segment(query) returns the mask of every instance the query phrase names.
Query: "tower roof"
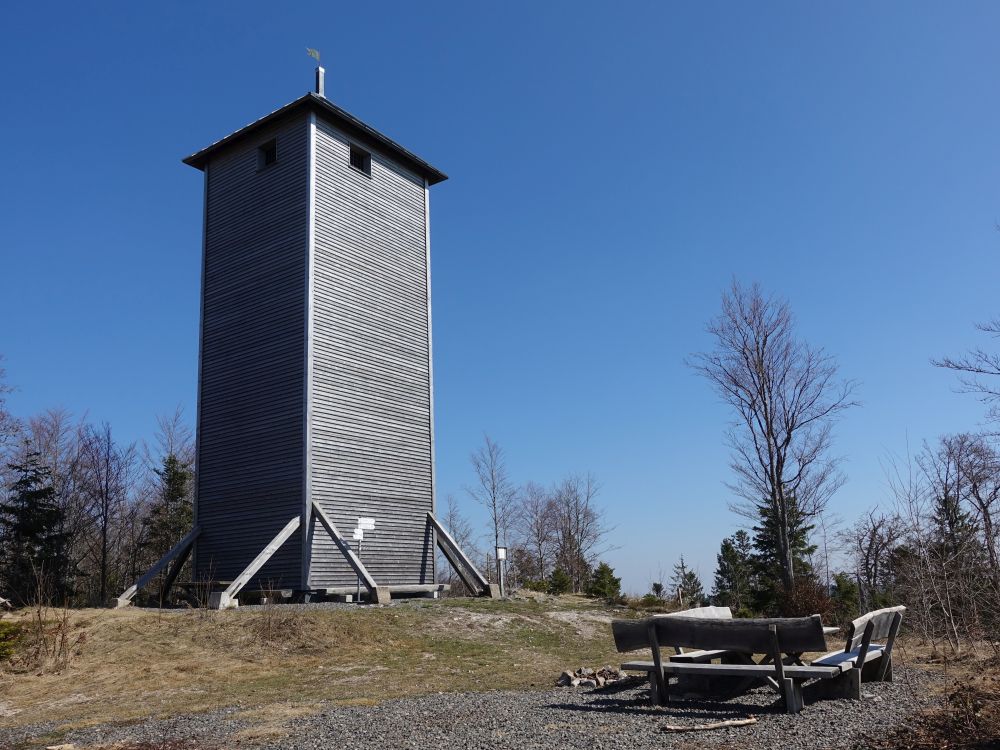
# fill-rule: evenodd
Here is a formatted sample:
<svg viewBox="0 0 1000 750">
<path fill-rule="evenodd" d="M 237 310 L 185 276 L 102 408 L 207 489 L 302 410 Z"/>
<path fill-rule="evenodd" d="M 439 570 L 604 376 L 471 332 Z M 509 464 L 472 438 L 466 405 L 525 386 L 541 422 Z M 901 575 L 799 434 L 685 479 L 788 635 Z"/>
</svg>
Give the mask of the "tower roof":
<svg viewBox="0 0 1000 750">
<path fill-rule="evenodd" d="M 241 138 L 287 115 L 301 111 L 312 111 L 321 114 L 351 136 L 364 140 L 396 159 L 399 163 L 426 179 L 430 185 L 447 180 L 446 175 L 394 141 L 320 95 L 310 92 L 251 123 L 203 149 L 183 159 L 184 163 L 203 170 L 214 153 Z"/>
</svg>

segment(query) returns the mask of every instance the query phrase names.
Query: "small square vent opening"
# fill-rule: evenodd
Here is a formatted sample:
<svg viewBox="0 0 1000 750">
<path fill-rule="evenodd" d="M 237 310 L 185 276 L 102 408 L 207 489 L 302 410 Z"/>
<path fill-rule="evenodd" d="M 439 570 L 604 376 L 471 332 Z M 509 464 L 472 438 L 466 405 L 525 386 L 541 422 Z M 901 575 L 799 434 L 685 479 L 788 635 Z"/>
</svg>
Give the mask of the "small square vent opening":
<svg viewBox="0 0 1000 750">
<path fill-rule="evenodd" d="M 362 172 L 369 177 L 371 176 L 371 154 L 356 146 L 352 145 L 350 149 L 350 166 L 353 168 Z"/>
<path fill-rule="evenodd" d="M 259 147 L 258 152 L 258 168 L 262 169 L 277 162 L 277 151 L 276 140 L 272 139 Z"/>
</svg>

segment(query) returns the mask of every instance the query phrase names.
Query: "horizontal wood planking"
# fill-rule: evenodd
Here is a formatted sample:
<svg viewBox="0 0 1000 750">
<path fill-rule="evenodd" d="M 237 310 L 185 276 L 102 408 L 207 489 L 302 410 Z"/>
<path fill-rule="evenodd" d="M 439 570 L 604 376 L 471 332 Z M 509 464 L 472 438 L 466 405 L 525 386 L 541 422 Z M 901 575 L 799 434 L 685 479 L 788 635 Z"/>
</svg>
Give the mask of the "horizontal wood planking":
<svg viewBox="0 0 1000 750">
<path fill-rule="evenodd" d="M 345 534 L 362 515 L 376 518 L 376 530 L 365 533 L 361 559 L 379 586 L 433 583 L 433 541 L 425 517 L 432 508 L 432 480 L 427 262 L 424 181 L 366 145 L 372 152 L 370 178 L 349 166 L 350 139 L 317 116 L 316 139 L 312 328 L 311 433 L 311 496 Z M 313 531 L 310 586 L 318 588 L 351 585 L 357 578 L 329 537 L 320 530 Z"/>
<path fill-rule="evenodd" d="M 664 647 L 686 647 L 709 650 L 731 650 L 757 654 L 769 653 L 771 644 L 770 626 L 776 626 L 783 651 L 789 653 L 812 651 L 824 651 L 826 647 L 821 619 L 817 616 L 802 618 L 743 619 L 711 618 L 684 616 L 659 616 L 641 620 L 612 620 L 612 631 L 618 652 L 626 652 L 649 646 L 646 627 L 654 623 L 659 641 Z"/>
<path fill-rule="evenodd" d="M 207 181 L 201 365 L 200 375 L 197 516 L 202 532 L 196 546 L 196 576 L 228 581 L 240 573 L 302 507 L 305 352 L 305 326 L 308 187 L 307 117 L 282 122 L 214 154 L 207 168 Z M 301 585 L 299 530 L 262 568 L 250 583 L 292 587 Z M 278 162 L 258 170 L 258 146 L 272 138 L 277 138 Z"/>
</svg>

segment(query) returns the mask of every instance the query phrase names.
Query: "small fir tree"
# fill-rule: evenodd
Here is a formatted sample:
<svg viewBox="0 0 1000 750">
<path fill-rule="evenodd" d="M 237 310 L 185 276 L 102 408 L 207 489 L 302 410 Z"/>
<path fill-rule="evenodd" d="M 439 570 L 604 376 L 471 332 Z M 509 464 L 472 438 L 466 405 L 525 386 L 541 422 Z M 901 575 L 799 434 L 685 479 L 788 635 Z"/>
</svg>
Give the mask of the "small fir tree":
<svg viewBox="0 0 1000 750">
<path fill-rule="evenodd" d="M 162 468 L 154 469 L 159 481 L 157 496 L 146 521 L 147 529 L 147 545 L 153 558 L 157 559 L 164 554 L 191 529 L 193 521 L 193 508 L 191 496 L 189 491 L 192 474 L 190 467 L 174 454 L 169 454 L 163 458 Z"/>
<path fill-rule="evenodd" d="M 723 540 L 717 558 L 717 569 L 715 575 L 712 598 L 716 605 L 730 607 L 734 612 L 741 611 L 745 612 L 750 609 L 753 584 L 753 556 L 752 545 L 749 534 L 743 530 L 739 530 L 733 536 Z"/>
<path fill-rule="evenodd" d="M 40 464 L 39 453 L 29 453 L 21 463 L 10 464 L 9 468 L 15 478 L 9 487 L 6 500 L 0 504 L 0 586 L 16 602 L 23 606 L 40 599 L 61 603 L 71 595 L 70 580 L 71 565 L 67 550 L 69 535 L 65 528 L 64 513 L 57 501 L 49 467 Z"/>
<path fill-rule="evenodd" d="M 753 605 L 757 611 L 773 614 L 780 610 L 782 600 L 792 596 L 793 592 L 785 590 L 784 577 L 785 572 L 781 554 L 782 544 L 779 538 L 785 525 L 778 520 L 771 508 L 761 509 L 760 521 L 753 529 L 753 567 L 756 584 L 754 588 Z M 790 498 L 788 504 L 787 528 L 789 535 L 788 543 L 791 551 L 794 569 L 794 588 L 798 588 L 813 577 L 813 571 L 808 559 L 818 548 L 809 542 L 809 534 L 813 527 L 799 508 L 795 498 Z"/>
<path fill-rule="evenodd" d="M 557 595 L 569 592 L 572 588 L 573 582 L 569 575 L 561 568 L 556 567 L 553 571 L 548 580 L 548 593 Z"/>
<path fill-rule="evenodd" d="M 860 588 L 856 580 L 848 574 L 843 572 L 834 574 L 834 585 L 831 593 L 832 611 L 836 621 L 841 624 L 845 624 L 858 617 L 860 609 Z"/>
<path fill-rule="evenodd" d="M 675 595 L 678 602 L 683 608 L 698 607 L 704 603 L 705 597 L 702 584 L 696 573 L 687 567 L 682 555 L 679 562 L 674 568 L 674 574 L 672 580 Z"/>
<path fill-rule="evenodd" d="M 610 600 L 617 600 L 621 595 L 621 579 L 614 576 L 614 569 L 605 562 L 601 562 L 595 570 L 591 579 L 587 592 L 590 596 L 602 598 Z"/>
</svg>

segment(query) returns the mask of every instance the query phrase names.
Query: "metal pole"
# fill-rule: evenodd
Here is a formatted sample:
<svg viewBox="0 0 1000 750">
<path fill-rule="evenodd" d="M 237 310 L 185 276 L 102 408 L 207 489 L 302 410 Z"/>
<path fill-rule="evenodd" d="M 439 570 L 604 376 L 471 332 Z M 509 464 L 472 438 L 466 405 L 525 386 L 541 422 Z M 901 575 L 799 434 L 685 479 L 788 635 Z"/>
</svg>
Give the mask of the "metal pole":
<svg viewBox="0 0 1000 750">
<path fill-rule="evenodd" d="M 357 581 L 356 602 L 360 604 L 361 588 L 361 578 L 359 574 Z M 359 561 L 361 558 L 361 541 L 359 538 L 358 543 L 358 547 L 357 554 Z"/>
<path fill-rule="evenodd" d="M 505 596 L 505 575 L 504 577 L 505 560 L 501 560 L 503 561 L 498 561 L 499 565 L 499 574 L 500 594 L 501 598 Z"/>
</svg>

